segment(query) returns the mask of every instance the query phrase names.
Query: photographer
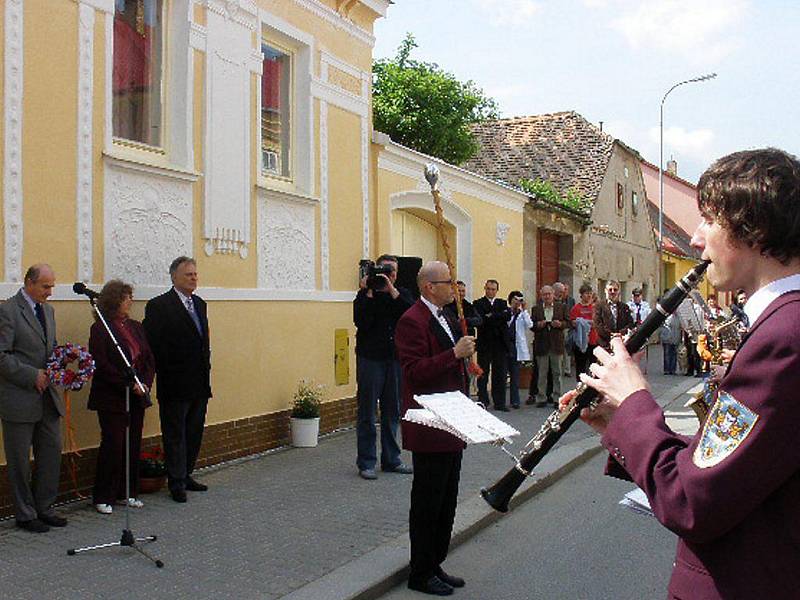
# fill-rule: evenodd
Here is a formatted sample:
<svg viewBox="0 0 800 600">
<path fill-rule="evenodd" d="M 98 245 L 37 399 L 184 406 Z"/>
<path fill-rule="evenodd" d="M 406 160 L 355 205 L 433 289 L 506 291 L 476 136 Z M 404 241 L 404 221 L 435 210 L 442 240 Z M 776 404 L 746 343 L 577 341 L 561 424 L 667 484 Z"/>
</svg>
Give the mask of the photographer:
<svg viewBox="0 0 800 600">
<path fill-rule="evenodd" d="M 376 264 L 366 263 L 366 271 L 361 274 L 360 289 L 353 303 L 353 318 L 356 329 L 357 389 L 358 414 L 357 419 L 357 467 L 362 478 L 372 480 L 377 479 L 376 468 L 377 458 L 375 416 L 377 403 L 380 402 L 381 424 L 381 470 L 410 475 L 412 469 L 401 462 L 397 434 L 399 419 L 400 385 L 400 368 L 395 351 L 394 340 L 395 327 L 400 317 L 414 302 L 409 290 L 395 287 L 398 264 L 396 256 L 380 255 Z"/>
</svg>

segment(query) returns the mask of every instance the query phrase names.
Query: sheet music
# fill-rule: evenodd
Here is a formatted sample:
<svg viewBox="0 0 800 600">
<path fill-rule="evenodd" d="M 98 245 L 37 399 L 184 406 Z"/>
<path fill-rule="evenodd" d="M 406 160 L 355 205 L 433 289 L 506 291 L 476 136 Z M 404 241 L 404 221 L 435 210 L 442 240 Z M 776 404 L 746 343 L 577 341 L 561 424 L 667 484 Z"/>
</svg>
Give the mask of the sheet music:
<svg viewBox="0 0 800 600">
<path fill-rule="evenodd" d="M 624 495 L 623 499 L 619 501 L 619 504 L 626 507 L 635 512 L 653 517 L 654 517 L 648 498 L 642 490 L 637 487 Z"/>
<path fill-rule="evenodd" d="M 411 409 L 407 411 L 404 420 L 444 430 L 458 437 L 469 444 L 492 442 L 503 440 L 508 441 L 511 437 L 521 433 L 479 406 L 460 391 L 423 395 L 413 397 L 424 409 Z"/>
</svg>

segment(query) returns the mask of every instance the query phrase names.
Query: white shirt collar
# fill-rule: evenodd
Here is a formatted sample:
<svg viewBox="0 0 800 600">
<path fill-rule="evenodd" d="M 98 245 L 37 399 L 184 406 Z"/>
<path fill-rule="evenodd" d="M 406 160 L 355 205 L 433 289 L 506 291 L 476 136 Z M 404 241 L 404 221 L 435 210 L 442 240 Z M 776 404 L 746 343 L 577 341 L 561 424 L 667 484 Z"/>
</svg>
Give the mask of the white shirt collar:
<svg viewBox="0 0 800 600">
<path fill-rule="evenodd" d="M 420 296 L 421 301 L 426 305 L 433 315 L 433 316 L 438 318 L 438 311 L 442 309 L 435 305 L 424 297 L 425 296 Z"/>
<path fill-rule="evenodd" d="M 187 296 L 181 292 L 181 291 L 174 287 L 173 288 L 173 289 L 178 295 L 183 305 L 186 307 L 188 301 L 190 300 L 191 296 Z"/>
<path fill-rule="evenodd" d="M 800 274 L 794 274 L 772 282 L 761 288 L 750 297 L 744 306 L 744 310 L 747 316 L 751 326 L 754 324 L 764 311 L 775 299 L 784 294 L 791 291 L 800 290 Z"/>
<path fill-rule="evenodd" d="M 31 298 L 25 290 L 24 288 L 21 288 L 21 291 L 24 298 L 30 307 L 33 312 L 35 313 L 35 307 L 37 303 Z"/>
</svg>

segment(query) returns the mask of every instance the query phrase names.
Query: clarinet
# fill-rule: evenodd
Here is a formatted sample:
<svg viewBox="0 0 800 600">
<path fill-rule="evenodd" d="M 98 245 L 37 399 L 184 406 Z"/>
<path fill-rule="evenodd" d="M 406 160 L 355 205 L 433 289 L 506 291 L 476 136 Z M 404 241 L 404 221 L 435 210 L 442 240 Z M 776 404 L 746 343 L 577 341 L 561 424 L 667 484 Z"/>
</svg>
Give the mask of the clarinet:
<svg viewBox="0 0 800 600">
<path fill-rule="evenodd" d="M 598 394 L 596 390 L 580 382 L 575 390 L 577 395 L 562 409 L 558 409 L 551 413 L 538 432 L 523 448 L 513 467 L 491 487 L 481 489 L 481 495 L 488 504 L 497 511 L 504 513 L 508 511 L 510 500 L 526 478 L 561 437 L 578 418 L 582 409 L 596 404 Z M 647 340 L 663 323 L 699 282 L 711 261 L 704 261 L 694 267 L 657 303 L 655 308 L 625 342 L 626 349 L 631 355 L 640 350 Z"/>
</svg>

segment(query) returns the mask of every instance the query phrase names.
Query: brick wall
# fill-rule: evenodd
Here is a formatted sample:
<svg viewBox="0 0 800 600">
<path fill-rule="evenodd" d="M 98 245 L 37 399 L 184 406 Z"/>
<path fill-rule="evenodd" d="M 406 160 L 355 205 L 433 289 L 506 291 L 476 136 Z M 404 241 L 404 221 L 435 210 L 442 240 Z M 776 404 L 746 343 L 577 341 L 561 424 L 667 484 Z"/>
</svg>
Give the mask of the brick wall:
<svg viewBox="0 0 800 600">
<path fill-rule="evenodd" d="M 202 447 L 197 466 L 204 467 L 254 454 L 289 444 L 289 410 L 212 425 L 205 427 Z M 59 502 L 77 499 L 80 494 L 90 499 L 97 457 L 97 447 L 80 451 L 80 456 L 62 457 Z M 355 424 L 356 415 L 356 398 L 348 398 L 322 404 L 320 433 L 325 433 Z M 0 465 L 0 518 L 12 516 L 13 510 L 5 465 Z M 143 439 L 141 448 L 146 449 L 161 445 L 161 435 Z M 74 460 L 77 488 L 76 494 L 71 474 L 71 465 Z"/>
</svg>

